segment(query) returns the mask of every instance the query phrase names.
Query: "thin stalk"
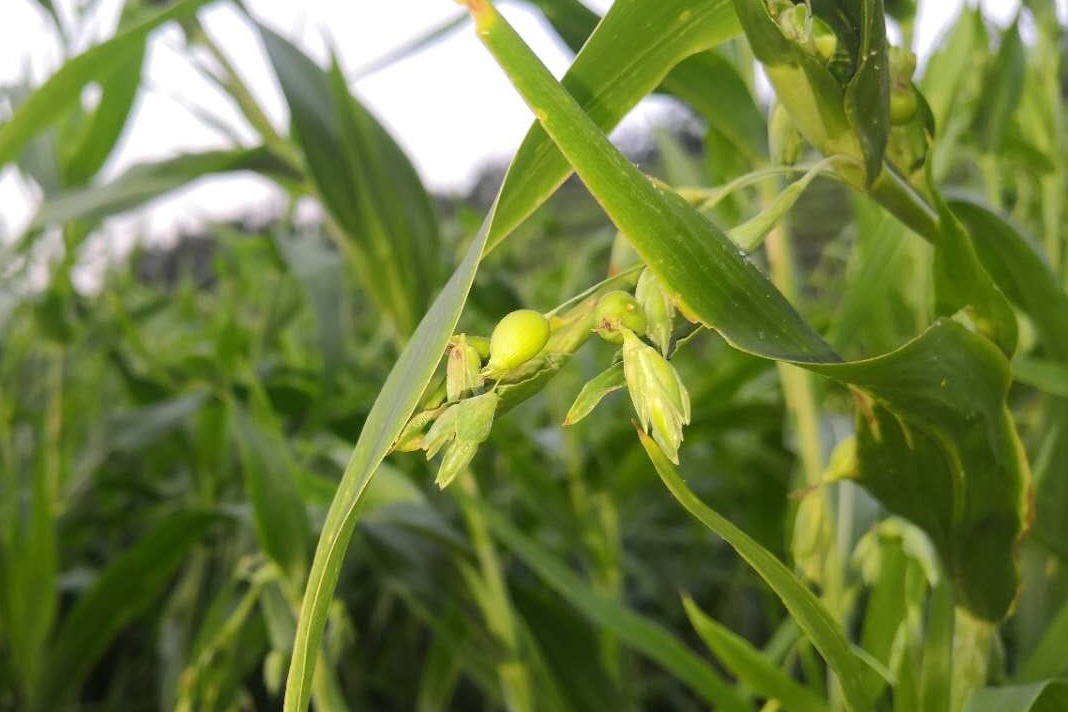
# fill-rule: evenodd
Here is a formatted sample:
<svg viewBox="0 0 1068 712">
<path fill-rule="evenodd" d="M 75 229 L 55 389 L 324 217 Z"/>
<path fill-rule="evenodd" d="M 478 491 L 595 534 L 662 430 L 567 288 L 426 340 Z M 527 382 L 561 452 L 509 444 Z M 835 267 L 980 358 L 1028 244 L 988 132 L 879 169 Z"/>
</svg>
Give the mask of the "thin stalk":
<svg viewBox="0 0 1068 712">
<path fill-rule="evenodd" d="M 844 587 L 843 557 L 838 545 L 837 529 L 840 523 L 833 518 L 829 491 L 819 487 L 825 462 L 822 444 L 819 409 L 814 386 L 813 374 L 788 363 L 776 362 L 788 414 L 794 430 L 796 446 L 806 487 L 815 489 L 808 496 L 819 498 L 818 531 L 819 540 L 815 543 L 822 555 L 821 586 L 823 599 L 831 612 L 842 622 Z M 799 296 L 793 247 L 785 215 L 769 233 L 765 242 L 771 280 L 789 302 L 796 304 Z M 760 195 L 762 206 L 770 206 L 775 200 L 774 187 L 766 186 L 761 189 Z M 839 696 L 842 690 L 832 683 L 828 688 L 833 698 Z"/>
<path fill-rule="evenodd" d="M 883 170 L 867 192 L 883 207 L 918 235 L 932 244 L 937 244 L 939 232 L 939 218 L 936 210 L 916 188 L 888 164 L 884 164 Z"/>
<path fill-rule="evenodd" d="M 812 374 L 797 367 L 781 362 L 777 362 L 787 407 L 795 429 L 798 451 L 807 486 L 814 487 L 819 484 L 824 465 L 819 420 L 819 412 L 814 391 Z M 796 304 L 798 295 L 792 243 L 784 219 L 768 233 L 765 243 L 771 280 L 788 301 Z M 762 205 L 770 205 L 775 199 L 774 189 L 764 188 L 761 192 Z"/>
<path fill-rule="evenodd" d="M 483 516 L 466 498 L 458 498 L 464 520 L 479 563 L 485 596 L 479 598 L 487 626 L 509 651 L 508 659 L 497 665 L 498 677 L 506 707 L 511 712 L 530 712 L 534 709 L 529 674 L 519 655 L 519 642 L 518 629 L 497 550 Z M 457 482 L 461 490 L 471 498 L 479 498 L 479 492 L 477 482 L 470 470 L 465 470 L 458 478 Z"/>
<path fill-rule="evenodd" d="M 955 623 L 953 639 L 951 712 L 963 711 L 966 700 L 975 689 L 984 685 L 987 677 L 990 649 L 994 628 L 992 624 L 973 618 L 961 607 L 955 609 Z"/>
<path fill-rule="evenodd" d="M 249 88 L 241 78 L 233 65 L 211 37 L 194 18 L 198 39 L 222 70 L 223 76 L 217 79 L 224 90 L 230 95 L 252 127 L 261 135 L 266 146 L 277 156 L 297 171 L 302 172 L 302 162 L 299 155 L 292 145 L 276 131 Z"/>
<path fill-rule="evenodd" d="M 572 506 L 581 530 L 582 539 L 593 560 L 593 566 L 590 576 L 592 588 L 605 597 L 622 603 L 622 573 L 620 563 L 621 558 L 618 513 L 610 497 L 590 493 L 585 474 L 581 449 L 582 442 L 571 428 L 564 428 L 564 452 L 567 464 L 568 485 Z M 616 683 L 621 685 L 625 682 L 622 673 L 622 651 L 618 637 L 607 628 L 601 628 L 598 633 L 601 656 L 606 668 Z M 568 403 L 561 403 L 558 409 L 566 412 Z"/>
</svg>

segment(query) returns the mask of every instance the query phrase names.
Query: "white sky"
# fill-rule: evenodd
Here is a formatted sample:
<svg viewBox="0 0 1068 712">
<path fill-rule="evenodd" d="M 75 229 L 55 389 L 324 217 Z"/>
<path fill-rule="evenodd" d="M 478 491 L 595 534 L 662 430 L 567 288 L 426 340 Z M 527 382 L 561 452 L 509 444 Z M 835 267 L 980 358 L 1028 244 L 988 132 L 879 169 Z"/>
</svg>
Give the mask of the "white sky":
<svg viewBox="0 0 1068 712">
<path fill-rule="evenodd" d="M 519 145 L 532 117 L 467 24 L 424 50 L 352 85 L 355 95 L 371 109 L 404 148 L 431 190 L 464 191 L 488 160 L 505 162 Z M 133 163 L 229 145 L 227 139 L 192 116 L 173 95 L 222 117 L 252 144 L 255 137 L 220 93 L 202 79 L 178 51 L 178 32 L 165 29 L 154 36 L 144 76 L 147 85 L 117 150 L 105 168 L 104 177 L 116 175 Z M 298 43 L 320 61 L 326 58 L 327 39 L 338 48 L 343 65 L 350 74 L 455 16 L 461 8 L 449 0 L 400 0 L 392 2 L 245 0 L 259 19 Z M 272 211 L 280 192 L 263 179 L 240 176 L 206 180 L 172 197 L 159 200 L 137 214 L 110 221 L 108 232 L 146 231 L 149 235 L 195 227 L 209 217 L 240 216 L 258 208 Z M 29 69 L 37 84 L 54 69 L 60 56 L 34 0 L 0 0 L 0 86 L 16 82 Z M 285 126 L 285 106 L 265 58 L 246 22 L 226 5 L 201 12 L 204 23 L 260 97 L 277 127 Z M 571 57 L 535 12 L 515 5 L 502 5 L 502 11 L 558 77 L 565 71 Z M 0 236 L 17 234 L 35 207 L 10 168 L 0 171 Z M 917 42 L 921 57 L 927 53 L 964 0 L 925 0 L 917 26 Z M 654 124 L 666 105 L 662 99 L 645 100 L 623 124 L 632 127 Z M 982 4 L 989 18 L 1005 24 L 1017 10 L 1019 0 L 986 0 Z M 98 24 L 86 41 L 113 26 L 118 0 L 101 0 Z M 611 0 L 585 0 L 586 4 L 603 13 Z M 71 0 L 60 0 L 57 5 L 70 8 Z"/>
</svg>

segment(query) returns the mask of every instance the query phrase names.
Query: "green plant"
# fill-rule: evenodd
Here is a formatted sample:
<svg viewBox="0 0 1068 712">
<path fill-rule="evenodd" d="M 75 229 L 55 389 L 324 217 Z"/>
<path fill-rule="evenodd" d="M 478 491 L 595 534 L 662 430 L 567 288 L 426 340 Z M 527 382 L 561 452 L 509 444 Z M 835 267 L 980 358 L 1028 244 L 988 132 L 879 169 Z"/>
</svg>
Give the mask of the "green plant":
<svg viewBox="0 0 1068 712">
<path fill-rule="evenodd" d="M 161 10 L 129 4 L 112 38 L 67 61 L 42 87 L 6 90 L 13 112 L 0 128 L 0 156 L 43 196 L 28 229 L 1 253 L 0 406 L 0 710 L 145 705 L 181 709 L 348 709 L 543 709 L 1056 710 L 1068 699 L 1068 522 L 1068 276 L 1063 28 L 1050 1 L 1024 2 L 1035 36 L 986 26 L 979 10 L 965 7 L 940 50 L 917 70 L 910 51 L 914 2 L 618 0 L 602 19 L 576 0 L 531 0 L 577 56 L 561 82 L 551 76 L 487 0 L 465 2 L 480 40 L 537 117 L 480 227 L 470 208 L 443 219 L 395 142 L 353 95 L 337 58 L 324 70 L 286 39 L 255 24 L 290 110 L 290 135 L 274 126 L 196 13 L 207 1 L 184 0 Z M 213 173 L 252 169 L 325 208 L 322 228 L 300 227 L 287 218 L 259 232 L 213 226 L 212 283 L 145 284 L 127 266 L 110 272 L 97 294 L 75 288 L 78 253 L 106 218 Z M 141 165 L 108 182 L 97 178 L 134 105 L 148 33 L 177 21 L 194 67 L 228 92 L 261 143 Z M 652 91 L 673 95 L 703 120 L 702 155 L 661 134 L 655 178 L 638 171 L 605 137 L 625 113 Z M 36 291 L 26 275 L 51 234 L 65 247 Z M 776 95 L 770 108 L 757 99 L 752 60 L 760 61 Z M 100 84 L 102 101 L 88 110 L 77 99 L 88 82 Z M 596 203 L 564 182 L 574 170 Z M 898 26 L 903 47 L 889 46 L 887 21 Z"/>
</svg>

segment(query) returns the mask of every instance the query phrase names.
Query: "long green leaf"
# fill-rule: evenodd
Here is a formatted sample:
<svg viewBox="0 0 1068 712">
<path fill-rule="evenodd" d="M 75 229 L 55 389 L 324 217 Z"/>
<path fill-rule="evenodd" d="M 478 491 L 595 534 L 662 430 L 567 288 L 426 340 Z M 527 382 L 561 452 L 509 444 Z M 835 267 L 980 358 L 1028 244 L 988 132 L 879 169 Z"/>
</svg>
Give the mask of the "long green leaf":
<svg viewBox="0 0 1068 712">
<path fill-rule="evenodd" d="M 1064 655 L 1068 647 L 1068 601 L 1064 601 L 1056 615 L 1049 623 L 1037 646 L 1020 665 L 1015 679 L 1016 683 L 1033 683 L 1049 677 L 1068 674 L 1068 656 Z"/>
<path fill-rule="evenodd" d="M 186 558 L 190 549 L 197 544 L 212 525 L 220 521 L 219 514 L 182 510 L 165 519 L 106 569 L 90 590 L 79 599 L 59 630 L 47 657 L 34 708 L 43 712 L 58 709 L 66 696 L 77 691 L 82 680 L 119 632 L 154 604 L 174 573 Z"/>
<path fill-rule="evenodd" d="M 982 89 L 975 112 L 975 128 L 980 149 L 994 153 L 1001 147 L 1012 124 L 1012 117 L 1017 110 L 1024 89 L 1027 58 L 1017 19 L 1002 36 L 998 51 L 989 64 L 981 85 Z"/>
<path fill-rule="evenodd" d="M 75 186 L 84 184 L 100 169 L 111 154 L 126 124 L 140 87 L 146 44 L 144 40 L 138 45 L 130 45 L 130 59 L 121 63 L 113 72 L 100 82 L 102 92 L 99 104 L 88 118 L 86 127 L 81 131 L 68 159 L 61 161 L 65 186 Z"/>
<path fill-rule="evenodd" d="M 211 174 L 244 171 L 253 171 L 292 178 L 293 174 L 265 149 L 261 148 L 225 150 L 183 155 L 157 162 L 137 164 L 109 183 L 68 190 L 51 197 L 41 204 L 28 229 L 33 230 L 74 220 L 94 221 L 132 209 L 172 191 L 189 186 L 193 182 Z"/>
<path fill-rule="evenodd" d="M 273 416 L 260 389 L 253 392 L 252 413 L 247 413 L 235 406 L 232 411 L 233 427 L 243 472 L 247 496 L 252 508 L 256 534 L 264 551 L 275 561 L 294 586 L 300 587 L 306 574 L 310 529 L 303 502 L 295 481 L 292 455 L 285 448 L 284 435 L 277 425 L 270 425 Z"/>
<path fill-rule="evenodd" d="M 391 371 L 367 417 L 328 512 L 315 553 L 301 606 L 292 656 L 287 679 L 284 708 L 288 712 L 303 712 L 308 705 L 318 649 L 348 543 L 352 535 L 360 505 L 378 467 L 390 450 L 416 407 L 439 362 L 458 321 L 484 250 L 493 210 L 468 249 L 464 258 L 419 324 Z"/>
<path fill-rule="evenodd" d="M 584 46 L 561 82 L 599 128 L 610 130 L 640 100 L 662 83 L 673 66 L 698 52 L 717 46 L 739 34 L 740 27 L 729 0 L 617 0 Z M 512 163 L 522 170 L 509 171 L 501 192 L 501 204 L 490 235 L 490 249 L 500 243 L 565 181 L 572 169 L 541 125 L 536 123 L 530 129 Z"/>
<path fill-rule="evenodd" d="M 760 164 L 767 160 L 767 130 L 764 113 L 758 106 L 747 85 L 731 62 L 711 51 L 703 51 L 685 58 L 671 69 L 657 90 L 673 95 L 685 102 L 708 122 L 711 129 L 723 135 L 753 163 Z M 538 7 L 572 50 L 579 52 L 601 19 L 578 0 L 526 0 Z M 571 71 L 584 71 L 588 55 L 584 49 Z M 611 31 L 618 33 L 625 30 L 616 26 L 614 13 L 609 23 Z M 630 42 L 621 38 L 613 51 L 627 48 Z M 725 14 L 721 17 L 724 27 L 734 19 Z M 649 12 L 645 21 L 659 19 L 659 15 Z M 646 33 L 641 40 L 648 44 L 649 38 Z M 601 85 L 592 85 L 596 94 Z M 657 7 L 655 13 L 663 13 L 663 8 Z M 603 64 L 601 71 L 610 70 Z M 645 28 L 655 32 L 659 28 Z M 623 5 L 617 2 L 612 8 Z M 715 86 L 715 93 L 708 90 Z M 568 87 L 568 78 L 563 83 Z"/>
<path fill-rule="evenodd" d="M 983 266 L 1008 298 L 1027 313 L 1035 325 L 1041 338 L 1051 353 L 1059 359 L 1068 362 L 1068 290 L 1060 284 L 1056 273 L 1038 249 L 1034 240 L 1003 217 L 974 199 L 955 195 L 948 203 L 949 209 L 968 229 Z"/>
<path fill-rule="evenodd" d="M 187 17 L 212 0 L 183 0 L 153 15 L 107 41 L 94 46 L 82 54 L 68 61 L 26 100 L 0 129 L 0 167 L 14 160 L 32 138 L 58 121 L 80 101 L 82 88 L 91 82 L 104 80 L 138 51 L 151 31 L 170 21 Z"/>
</svg>

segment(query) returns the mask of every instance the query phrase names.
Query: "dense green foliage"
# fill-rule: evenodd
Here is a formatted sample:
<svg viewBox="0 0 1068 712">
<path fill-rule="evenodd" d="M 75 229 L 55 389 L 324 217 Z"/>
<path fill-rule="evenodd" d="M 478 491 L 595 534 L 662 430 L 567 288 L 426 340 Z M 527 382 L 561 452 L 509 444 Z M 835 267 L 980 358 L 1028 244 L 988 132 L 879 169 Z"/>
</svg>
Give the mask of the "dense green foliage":
<svg viewBox="0 0 1068 712">
<path fill-rule="evenodd" d="M 1068 34 L 1049 0 L 1030 0 L 1006 30 L 966 7 L 933 57 L 913 75 L 911 1 L 618 0 L 602 20 L 576 0 L 530 0 L 578 55 L 558 84 L 486 0 L 467 1 L 477 35 L 537 117 L 492 206 L 442 207 L 430 198 L 398 145 L 352 94 L 338 61 L 325 68 L 252 18 L 290 110 L 290 129 L 275 128 L 195 14 L 207 0 L 181 0 L 161 10 L 129 3 L 112 39 L 70 59 L 42 86 L 3 88 L 11 113 L 0 126 L 0 161 L 42 195 L 31 224 L 0 249 L 0 709 L 471 709 L 1058 711 L 1068 705 L 1068 140 L 1064 111 Z M 284 219 L 258 231 L 212 226 L 209 259 L 167 281 L 138 276 L 138 256 L 107 274 L 99 291 L 74 288 L 79 261 L 104 220 L 212 173 L 253 170 L 325 208 L 322 227 Z M 97 177 L 131 116 L 149 32 L 171 21 L 182 27 L 192 65 L 226 90 L 262 143 L 141 165 L 108 182 Z M 660 133 L 654 179 L 638 171 L 604 136 L 635 103 L 653 91 L 677 97 L 705 130 L 699 153 Z M 754 61 L 761 63 L 775 95 L 769 107 L 757 98 Z M 100 102 L 86 110 L 78 100 L 87 83 L 100 86 Z"/>
</svg>

